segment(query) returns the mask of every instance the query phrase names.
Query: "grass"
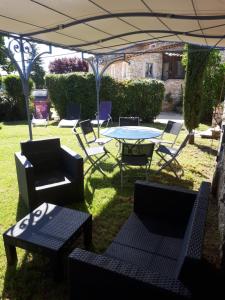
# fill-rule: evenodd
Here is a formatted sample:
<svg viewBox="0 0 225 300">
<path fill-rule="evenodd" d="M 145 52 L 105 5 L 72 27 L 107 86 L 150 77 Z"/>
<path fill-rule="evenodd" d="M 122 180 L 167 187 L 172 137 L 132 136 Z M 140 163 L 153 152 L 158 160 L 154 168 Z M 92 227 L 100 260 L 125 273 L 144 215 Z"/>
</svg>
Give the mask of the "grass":
<svg viewBox="0 0 225 300">
<path fill-rule="evenodd" d="M 122 191 L 120 185 L 120 175 L 118 167 L 114 168 L 115 161 L 111 157 L 103 162 L 103 169 L 107 172 L 108 178 L 104 180 L 100 173 L 96 172 L 85 179 L 85 202 L 81 204 L 77 203 L 71 206 L 76 209 L 80 209 L 91 213 L 94 219 L 93 230 L 93 250 L 97 252 L 103 252 L 110 243 L 132 210 L 132 204 L 133 184 L 135 180 L 136 170 L 128 170 L 125 174 L 129 176 L 126 180 Z M 16 267 L 7 267 L 3 243 L 1 240 L 0 247 L 0 294 L 2 290 L 2 299 L 14 299 L 19 300 L 34 299 L 65 299 L 67 291 L 65 282 L 55 285 L 52 279 L 51 269 L 47 259 L 35 254 L 28 253 L 21 249 L 17 249 L 18 257 L 18 263 Z M 19 142 L 28 139 L 28 128 L 26 124 L 22 123 L 7 123 L 0 126 L 0 215 L 0 226 L 1 234 L 25 214 L 25 208 L 18 204 L 18 193 L 16 173 L 13 153 L 20 150 Z M 183 167 L 184 171 L 184 176 L 180 179 L 176 179 L 172 173 L 168 171 L 164 171 L 156 175 L 158 157 L 154 154 L 151 170 L 150 182 L 151 181 L 180 186 L 197 191 L 203 179 L 211 182 L 215 164 L 215 159 L 218 142 L 199 138 L 196 138 L 195 144 L 187 146 L 179 157 L 179 161 Z M 60 137 L 62 144 L 66 145 L 75 151 L 81 153 L 70 128 L 57 128 L 54 124 L 45 128 L 37 127 L 33 129 L 34 139 L 38 139 L 48 137 Z M 211 201 L 208 221 L 205 251 L 205 256 L 216 265 L 217 261 L 217 249 L 218 235 L 215 234 L 216 230 L 216 204 Z M 114 153 L 117 151 L 116 144 L 111 141 L 107 148 Z M 180 143 L 186 134 L 183 130 L 176 142 Z M 155 127 L 163 129 L 163 125 L 156 123 Z M 206 130 L 205 126 L 201 125 L 199 130 Z"/>
</svg>

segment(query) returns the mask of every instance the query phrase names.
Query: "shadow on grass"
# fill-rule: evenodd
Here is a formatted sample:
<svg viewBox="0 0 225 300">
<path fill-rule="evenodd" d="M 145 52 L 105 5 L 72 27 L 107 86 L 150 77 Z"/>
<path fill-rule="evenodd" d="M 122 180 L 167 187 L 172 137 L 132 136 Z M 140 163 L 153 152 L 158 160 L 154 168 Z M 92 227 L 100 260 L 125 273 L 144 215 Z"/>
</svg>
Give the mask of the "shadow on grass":
<svg viewBox="0 0 225 300">
<path fill-rule="evenodd" d="M 210 155 L 217 156 L 217 152 L 218 154 L 217 150 L 212 148 L 212 147 L 204 145 L 194 144 L 194 146 L 198 148 L 200 150 Z"/>
<path fill-rule="evenodd" d="M 20 121 L 3 121 L 3 124 L 7 126 L 17 126 L 24 125 L 28 125 L 28 121 L 26 120 L 22 120 Z"/>
<path fill-rule="evenodd" d="M 22 260 L 19 266 L 8 266 L 5 275 L 4 288 L 2 294 L 2 299 L 18 300 L 45 299 L 58 299 L 60 300 L 67 299 L 67 290 L 65 281 L 59 283 L 54 282 L 51 267 L 50 261 L 46 258 L 42 256 L 36 254 L 32 254 L 25 252 Z"/>
</svg>

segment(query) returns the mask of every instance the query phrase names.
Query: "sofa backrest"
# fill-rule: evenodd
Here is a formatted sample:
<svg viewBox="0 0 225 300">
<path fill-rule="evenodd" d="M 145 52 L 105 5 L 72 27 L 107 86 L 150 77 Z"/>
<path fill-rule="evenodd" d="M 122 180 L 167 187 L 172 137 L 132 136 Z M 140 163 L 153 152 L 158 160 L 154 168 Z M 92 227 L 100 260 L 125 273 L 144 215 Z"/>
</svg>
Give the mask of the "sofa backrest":
<svg viewBox="0 0 225 300">
<path fill-rule="evenodd" d="M 56 169 L 60 168 L 61 162 L 61 161 L 60 138 L 54 138 L 53 139 L 37 140 L 31 141 L 21 142 L 21 153 L 31 162 L 34 167 L 35 172 L 41 172 L 47 170 Z"/>
<path fill-rule="evenodd" d="M 172 186 L 166 186 L 162 184 L 154 183 L 150 183 L 142 181 L 137 181 L 135 185 L 134 196 L 134 212 L 138 214 L 145 214 L 149 216 L 165 219 L 168 218 L 173 220 L 180 224 L 186 225 L 189 219 L 196 196 L 196 192 L 190 191 L 186 189 L 178 187 Z"/>
<path fill-rule="evenodd" d="M 203 182 L 201 185 L 193 207 L 186 230 L 185 235 L 183 241 L 182 250 L 179 257 L 177 267 L 176 273 L 176 277 L 180 279 L 185 281 L 190 279 L 190 276 L 193 279 L 198 273 L 198 268 L 201 258 L 202 254 L 202 250 L 204 238 L 205 224 L 207 215 L 207 211 L 209 198 L 211 186 L 209 182 Z"/>
</svg>

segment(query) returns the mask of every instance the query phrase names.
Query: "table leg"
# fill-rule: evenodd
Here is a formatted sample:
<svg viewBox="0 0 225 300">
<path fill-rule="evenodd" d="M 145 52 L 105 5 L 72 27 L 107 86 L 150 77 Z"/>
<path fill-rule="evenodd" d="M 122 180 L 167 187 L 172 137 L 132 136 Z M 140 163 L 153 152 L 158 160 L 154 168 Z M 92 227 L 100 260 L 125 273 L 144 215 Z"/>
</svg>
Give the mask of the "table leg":
<svg viewBox="0 0 225 300">
<path fill-rule="evenodd" d="M 8 265 L 12 265 L 16 264 L 17 260 L 17 258 L 16 247 L 8 244 L 5 240 L 4 243 L 6 255 Z"/>
<path fill-rule="evenodd" d="M 92 218 L 90 217 L 88 221 L 85 224 L 83 229 L 84 235 L 84 243 L 85 249 L 89 250 L 92 244 Z"/>
<path fill-rule="evenodd" d="M 53 272 L 53 278 L 55 282 L 59 282 L 63 279 L 65 275 L 64 264 L 64 255 L 62 254 L 57 253 L 56 255 L 52 255 L 50 258 L 51 265 Z"/>
</svg>

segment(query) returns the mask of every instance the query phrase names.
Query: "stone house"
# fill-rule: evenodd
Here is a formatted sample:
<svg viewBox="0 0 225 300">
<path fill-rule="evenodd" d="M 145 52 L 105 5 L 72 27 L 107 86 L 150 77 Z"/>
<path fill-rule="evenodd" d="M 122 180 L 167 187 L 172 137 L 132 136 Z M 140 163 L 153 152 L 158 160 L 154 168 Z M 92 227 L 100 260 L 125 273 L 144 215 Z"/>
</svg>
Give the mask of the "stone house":
<svg viewBox="0 0 225 300">
<path fill-rule="evenodd" d="M 113 64 L 108 68 L 105 74 L 109 75 L 118 80 L 141 78 L 146 78 L 162 80 L 165 85 L 165 98 L 163 102 L 162 110 L 165 111 L 173 110 L 174 106 L 181 100 L 182 88 L 184 81 L 185 72 L 181 62 L 184 43 L 164 42 L 155 42 L 146 44 L 138 45 L 128 49 L 126 56 L 126 61 L 120 61 Z M 143 52 L 139 53 L 132 54 L 132 52 Z"/>
</svg>

